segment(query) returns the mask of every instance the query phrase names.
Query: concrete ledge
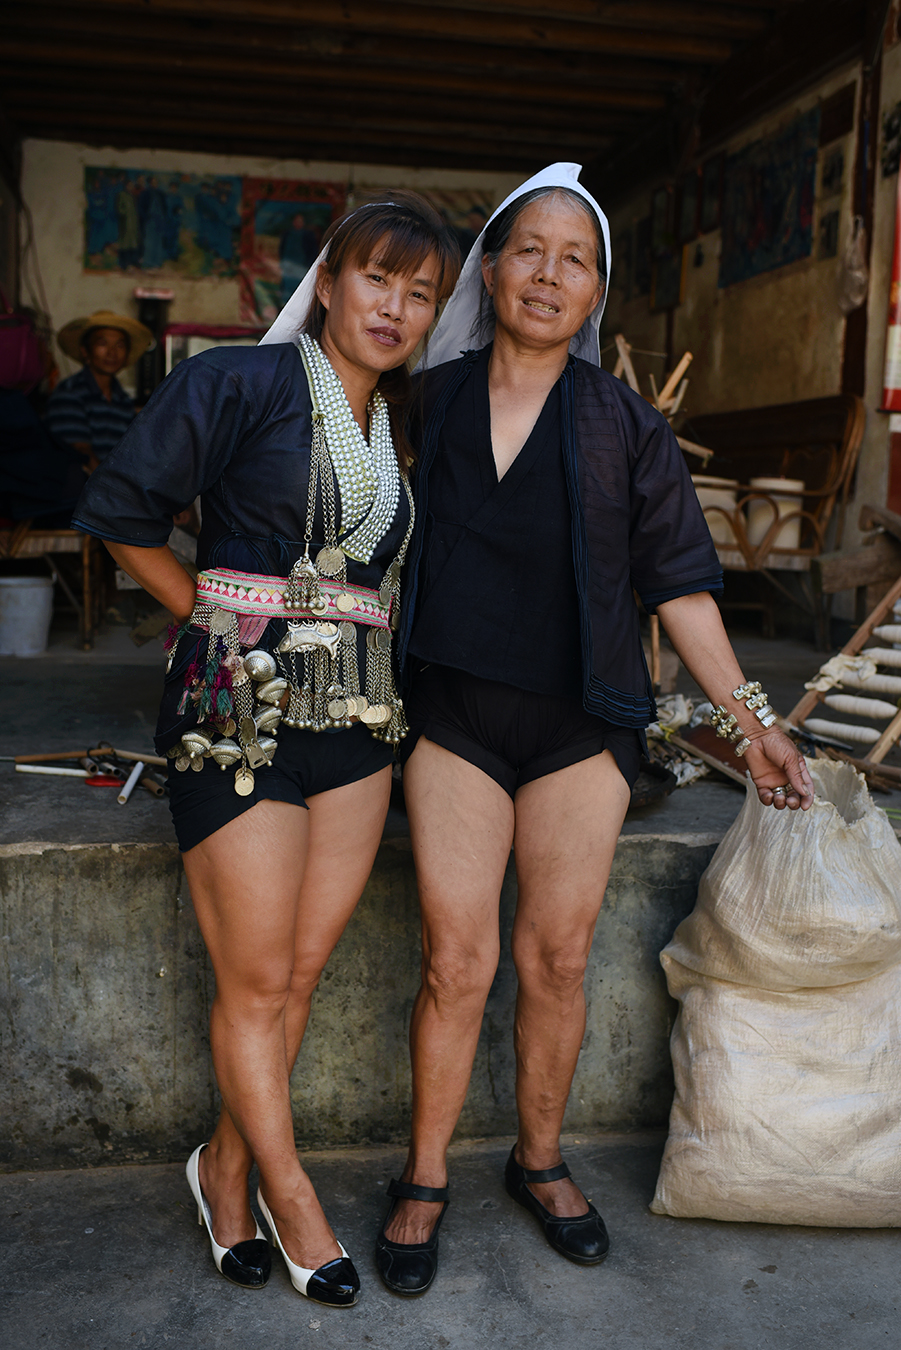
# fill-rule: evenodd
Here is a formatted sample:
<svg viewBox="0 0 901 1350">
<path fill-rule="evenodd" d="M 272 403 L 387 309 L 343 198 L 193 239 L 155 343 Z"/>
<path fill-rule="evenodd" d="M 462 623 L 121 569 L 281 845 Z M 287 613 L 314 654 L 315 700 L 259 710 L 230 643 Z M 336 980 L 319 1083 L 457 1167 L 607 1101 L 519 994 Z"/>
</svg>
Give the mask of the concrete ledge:
<svg viewBox="0 0 901 1350">
<path fill-rule="evenodd" d="M 65 844 L 28 842 L 0 847 L 0 1112 L 0 1167 L 4 1170 L 182 1158 L 208 1131 L 216 1110 L 216 1091 L 208 1054 L 207 1016 L 214 985 L 174 844 Z M 419 977 L 418 906 L 408 839 L 383 842 L 367 890 L 324 976 L 292 1087 L 298 1140 L 306 1146 L 387 1142 L 405 1137 L 409 1111 L 408 1020 Z M 697 887 L 720 833 L 647 833 L 622 836 L 596 935 L 587 981 L 588 1026 L 565 1128 L 572 1131 L 660 1126 L 666 1122 L 672 1090 L 668 1043 L 673 1011 L 656 955 L 694 903 Z M 488 1003 L 472 1084 L 457 1134 L 462 1138 L 514 1133 L 512 1035 L 515 980 L 508 953 L 516 881 L 510 865 L 500 906 L 503 955 Z"/>
</svg>

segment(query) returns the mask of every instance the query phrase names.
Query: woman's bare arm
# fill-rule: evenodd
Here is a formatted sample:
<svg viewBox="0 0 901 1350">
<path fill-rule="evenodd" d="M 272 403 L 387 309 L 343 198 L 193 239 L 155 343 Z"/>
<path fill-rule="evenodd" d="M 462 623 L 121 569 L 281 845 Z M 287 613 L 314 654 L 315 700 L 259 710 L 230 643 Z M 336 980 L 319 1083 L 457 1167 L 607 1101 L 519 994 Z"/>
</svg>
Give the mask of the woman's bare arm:
<svg viewBox="0 0 901 1350">
<path fill-rule="evenodd" d="M 724 628 L 718 607 L 708 591 L 681 597 L 659 604 L 657 611 L 674 649 L 689 672 L 713 704 L 733 714 L 752 743 L 743 756 L 763 804 L 808 809 L 813 801 L 813 785 L 805 763 L 793 742 L 775 727 L 766 730 L 744 703 L 732 698 L 732 690 L 745 683 L 745 677 L 738 663 Z M 783 785 L 789 788 L 784 797 L 773 794 L 773 789 Z"/>
<path fill-rule="evenodd" d="M 196 592 L 195 582 L 178 561 L 168 546 L 149 548 L 108 541 L 104 541 L 107 549 L 120 567 L 171 612 L 179 623 L 184 622 L 191 614 L 194 607 Z"/>
</svg>

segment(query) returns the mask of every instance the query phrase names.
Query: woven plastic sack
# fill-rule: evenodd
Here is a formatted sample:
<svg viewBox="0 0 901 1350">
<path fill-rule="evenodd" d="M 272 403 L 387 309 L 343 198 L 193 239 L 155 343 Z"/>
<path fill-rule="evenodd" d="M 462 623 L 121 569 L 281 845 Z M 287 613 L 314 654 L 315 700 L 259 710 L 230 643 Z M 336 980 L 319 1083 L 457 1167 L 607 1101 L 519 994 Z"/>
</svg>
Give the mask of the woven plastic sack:
<svg viewBox="0 0 901 1350">
<path fill-rule="evenodd" d="M 760 805 L 753 788 L 701 881 L 697 905 L 661 954 L 670 992 L 682 1005 L 670 1040 L 677 1089 L 652 1211 L 682 1217 L 848 1227 L 901 1226 L 901 848 L 884 813 L 875 808 L 862 778 L 848 765 L 816 760 L 809 765 L 818 796 L 808 813 L 776 812 Z"/>
</svg>

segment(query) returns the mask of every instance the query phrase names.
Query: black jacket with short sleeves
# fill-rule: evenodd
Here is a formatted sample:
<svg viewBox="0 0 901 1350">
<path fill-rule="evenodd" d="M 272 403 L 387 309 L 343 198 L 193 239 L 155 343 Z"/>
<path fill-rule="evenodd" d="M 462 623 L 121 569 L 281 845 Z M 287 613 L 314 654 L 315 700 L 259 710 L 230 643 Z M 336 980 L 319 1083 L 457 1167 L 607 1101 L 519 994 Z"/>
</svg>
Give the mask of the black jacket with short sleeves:
<svg viewBox="0 0 901 1350">
<path fill-rule="evenodd" d="M 573 561 L 579 600 L 582 702 L 585 709 L 617 725 L 641 728 L 656 720 L 656 705 L 642 646 L 634 588 L 647 609 L 683 595 L 722 590 L 722 572 L 708 528 L 675 436 L 663 417 L 620 380 L 582 360 L 571 358 L 561 378 L 562 447 L 570 504 Z M 417 508 L 416 526 L 408 556 L 403 613 L 396 651 L 407 680 L 411 662 L 407 659 L 417 617 L 416 591 L 428 552 L 435 504 L 430 501 L 430 473 L 448 408 L 475 365 L 479 353 L 472 352 L 423 375 L 413 436 L 419 450 L 413 485 Z"/>
</svg>

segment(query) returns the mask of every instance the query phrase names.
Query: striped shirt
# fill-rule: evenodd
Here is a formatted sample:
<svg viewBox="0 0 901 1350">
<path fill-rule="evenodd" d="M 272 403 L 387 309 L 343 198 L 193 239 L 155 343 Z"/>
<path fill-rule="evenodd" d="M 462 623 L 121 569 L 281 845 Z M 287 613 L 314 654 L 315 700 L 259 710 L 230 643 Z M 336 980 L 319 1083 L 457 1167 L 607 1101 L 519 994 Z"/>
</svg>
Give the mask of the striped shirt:
<svg viewBox="0 0 901 1350">
<path fill-rule="evenodd" d="M 111 398 L 106 400 L 90 370 L 86 365 L 81 371 L 59 383 L 49 398 L 44 417 L 52 434 L 59 439 L 70 444 L 89 442 L 98 461 L 102 461 L 119 442 L 136 415 L 135 404 L 113 376 L 111 383 Z"/>
</svg>

